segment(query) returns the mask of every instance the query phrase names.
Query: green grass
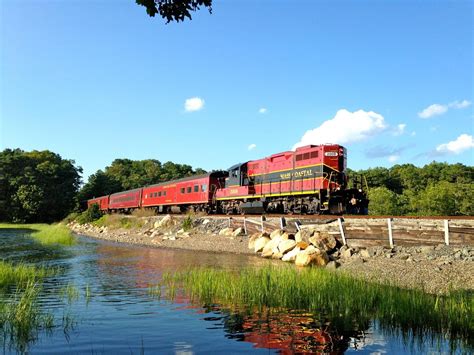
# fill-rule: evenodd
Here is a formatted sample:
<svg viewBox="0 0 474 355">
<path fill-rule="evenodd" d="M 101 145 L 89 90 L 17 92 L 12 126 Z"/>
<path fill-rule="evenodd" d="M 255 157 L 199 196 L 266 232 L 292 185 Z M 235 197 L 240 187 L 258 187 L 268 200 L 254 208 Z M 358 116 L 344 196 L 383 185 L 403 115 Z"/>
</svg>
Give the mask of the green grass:
<svg viewBox="0 0 474 355">
<path fill-rule="evenodd" d="M 0 289 L 4 289 L 10 286 L 15 285 L 18 287 L 25 287 L 29 284 L 33 282 L 42 281 L 45 277 L 53 275 L 56 273 L 56 269 L 49 269 L 42 267 L 31 266 L 24 264 L 20 264 L 14 265 L 8 262 L 0 261 Z"/>
<path fill-rule="evenodd" d="M 4 343 L 4 346 L 8 344 L 13 345 L 19 353 L 24 353 L 31 341 L 37 337 L 38 332 L 42 329 L 52 329 L 54 325 L 54 318 L 51 314 L 43 312 L 38 304 L 38 296 L 41 288 L 37 283 L 30 282 L 23 288 L 18 288 L 13 295 L 6 299 L 0 299 L 0 336 Z"/>
<path fill-rule="evenodd" d="M 66 299 L 69 304 L 71 304 L 79 299 L 80 294 L 78 288 L 72 284 L 68 283 L 68 284 L 60 289 L 59 293 L 61 297 L 61 298 Z"/>
<path fill-rule="evenodd" d="M 31 236 L 35 239 L 40 243 L 44 245 L 64 245 L 69 246 L 74 245 L 76 241 L 72 233 L 66 225 L 62 224 L 50 224 L 52 225 L 44 224 L 0 224 L 0 229 L 22 229 L 32 231 Z"/>
<path fill-rule="evenodd" d="M 244 269 L 239 272 L 209 269 L 194 269 L 184 272 L 165 275 L 161 284 L 150 288 L 149 293 L 161 298 L 162 286 L 166 289 L 166 296 L 173 299 L 177 288 L 181 287 L 188 292 L 192 300 L 207 304 L 217 303 L 233 308 L 256 310 L 267 308 L 307 310 L 326 316 L 335 324 L 346 329 L 356 324 L 368 324 L 369 320 L 378 319 L 384 328 L 391 329 L 398 327 L 403 331 L 423 332 L 427 331 L 442 334 L 450 334 L 453 338 L 466 340 L 471 343 L 474 332 L 474 301 L 472 295 L 467 292 L 453 292 L 447 295 L 433 295 L 425 293 L 421 290 L 407 290 L 384 284 L 369 283 L 361 279 L 357 279 L 341 274 L 313 268 L 301 270 L 285 266 L 256 269 Z"/>
<path fill-rule="evenodd" d="M 24 352 L 29 342 L 36 337 L 37 332 L 41 329 L 49 329 L 53 327 L 54 320 L 52 315 L 43 312 L 38 305 L 38 296 L 41 289 L 40 285 L 45 277 L 55 275 L 58 269 L 32 266 L 24 264 L 19 264 L 15 265 L 4 261 L 0 261 L 0 337 L 5 342 L 16 345 L 18 352 Z M 9 295 L 9 289 L 15 285 L 15 292 Z"/>
</svg>

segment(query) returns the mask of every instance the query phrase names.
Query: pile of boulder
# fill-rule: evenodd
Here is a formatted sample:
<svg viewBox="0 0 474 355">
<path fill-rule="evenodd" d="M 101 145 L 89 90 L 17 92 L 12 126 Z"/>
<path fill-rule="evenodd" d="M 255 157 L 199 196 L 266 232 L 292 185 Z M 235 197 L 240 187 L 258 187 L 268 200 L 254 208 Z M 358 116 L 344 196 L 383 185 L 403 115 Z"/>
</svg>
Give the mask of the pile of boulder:
<svg viewBox="0 0 474 355">
<path fill-rule="evenodd" d="M 302 229 L 295 234 L 289 233 L 283 230 L 277 229 L 270 233 L 256 233 L 250 236 L 249 240 L 248 247 L 258 253 L 263 257 L 267 258 L 280 259 L 287 262 L 293 262 L 299 266 L 306 266 L 311 265 L 337 267 L 337 263 L 333 259 L 332 254 L 336 253 L 341 245 L 339 241 L 333 236 L 327 232 L 309 229 Z"/>
</svg>

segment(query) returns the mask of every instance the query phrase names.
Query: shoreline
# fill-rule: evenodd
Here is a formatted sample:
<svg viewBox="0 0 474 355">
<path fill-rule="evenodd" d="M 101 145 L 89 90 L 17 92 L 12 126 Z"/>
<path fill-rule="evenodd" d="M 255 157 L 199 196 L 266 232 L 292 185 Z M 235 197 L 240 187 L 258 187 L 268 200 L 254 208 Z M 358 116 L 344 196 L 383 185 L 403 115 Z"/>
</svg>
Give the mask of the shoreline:
<svg viewBox="0 0 474 355">
<path fill-rule="evenodd" d="M 437 246 L 426 246 L 406 247 L 396 246 L 392 248 L 375 247 L 364 249 L 343 247 L 340 254 L 346 254 L 350 257 L 341 257 L 332 263 L 330 269 L 372 282 L 387 283 L 397 287 L 423 289 L 426 293 L 441 294 L 456 290 L 474 291 L 474 246 L 446 246 L 441 244 Z M 185 232 L 181 226 L 181 217 L 173 217 L 169 223 L 159 225 L 164 217 L 127 217 L 122 218 L 134 218 L 144 221 L 141 227 L 129 228 L 112 228 L 105 226 L 96 226 L 88 224 L 80 225 L 74 222 L 67 225 L 74 233 L 97 239 L 105 240 L 125 244 L 156 248 L 198 251 L 214 253 L 225 253 L 258 256 L 253 250 L 248 248 L 249 236 L 245 235 L 227 235 L 219 234 L 219 230 L 226 229 L 226 222 L 222 220 L 210 220 L 210 218 L 197 218 L 189 230 Z M 280 263 L 284 261 L 275 261 Z"/>
</svg>

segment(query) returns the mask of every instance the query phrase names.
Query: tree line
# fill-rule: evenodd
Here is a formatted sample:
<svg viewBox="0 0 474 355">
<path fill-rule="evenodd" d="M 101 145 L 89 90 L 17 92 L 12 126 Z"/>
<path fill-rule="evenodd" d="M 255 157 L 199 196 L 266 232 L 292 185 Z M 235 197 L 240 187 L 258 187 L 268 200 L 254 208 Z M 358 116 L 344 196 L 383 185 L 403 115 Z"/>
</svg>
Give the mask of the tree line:
<svg viewBox="0 0 474 355">
<path fill-rule="evenodd" d="M 63 159 L 60 155 L 49 151 L 35 151 L 27 152 L 20 149 L 6 149 L 0 153 L 0 221 L 13 222 L 53 222 L 63 219 L 71 212 L 83 209 L 86 201 L 91 198 L 189 176 L 206 173 L 204 169 L 193 169 L 190 165 L 167 162 L 163 164 L 157 160 L 151 159 L 136 161 L 128 159 L 115 159 L 112 164 L 90 176 L 87 182 L 81 186 L 82 167 L 77 167 L 74 160 Z"/>
<path fill-rule="evenodd" d="M 87 200 L 91 198 L 189 176 L 206 173 L 202 168 L 195 169 L 189 165 L 170 162 L 162 163 L 158 160 L 152 159 L 142 160 L 116 159 L 110 165 L 90 176 L 84 185 L 81 180 L 82 168 L 76 165 L 74 160 L 63 159 L 60 155 L 49 151 L 34 151 L 28 152 L 18 149 L 6 149 L 0 153 L 0 221 L 19 222 L 51 222 L 60 220 L 73 211 L 83 208 Z M 349 170 L 349 181 L 357 176 L 363 176 L 367 183 L 369 200 L 369 213 L 376 215 L 474 215 L 474 167 L 461 164 L 452 164 L 433 162 L 422 167 L 411 164 L 396 165 L 390 168 L 379 167 L 356 171 Z"/>
<path fill-rule="evenodd" d="M 454 164 L 433 162 L 422 167 L 418 167 L 412 164 L 396 165 L 390 168 L 379 167 L 356 171 L 349 170 L 349 177 L 363 176 L 367 182 L 369 202 L 369 213 L 375 215 L 474 215 L 474 167 L 458 163 Z"/>
</svg>

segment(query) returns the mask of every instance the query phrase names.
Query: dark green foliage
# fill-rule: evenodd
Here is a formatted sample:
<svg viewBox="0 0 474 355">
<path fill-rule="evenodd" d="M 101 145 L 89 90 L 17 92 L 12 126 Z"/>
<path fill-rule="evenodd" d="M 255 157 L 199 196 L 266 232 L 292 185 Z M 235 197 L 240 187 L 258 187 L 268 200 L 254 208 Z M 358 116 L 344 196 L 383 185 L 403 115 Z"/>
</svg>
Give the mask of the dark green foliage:
<svg viewBox="0 0 474 355">
<path fill-rule="evenodd" d="M 121 191 L 137 188 L 162 182 L 189 176 L 205 173 L 206 172 L 198 167 L 195 171 L 190 165 L 182 164 L 178 164 L 171 162 L 167 162 L 163 164 L 159 161 L 154 159 L 150 159 L 137 161 L 128 159 L 115 159 L 110 166 L 106 166 L 105 171 L 100 170 L 90 176 L 89 180 L 83 187 L 78 195 L 78 200 L 82 203 L 91 198 L 98 197 Z"/>
<path fill-rule="evenodd" d="M 136 3 L 145 7 L 148 15 L 153 17 L 157 14 L 168 21 L 167 23 L 174 21 L 178 22 L 183 21 L 186 17 L 191 19 L 191 13 L 199 10 L 201 6 L 207 7 L 210 13 L 212 12 L 212 0 L 136 0 Z"/>
<path fill-rule="evenodd" d="M 433 162 L 422 167 L 417 167 L 411 164 L 396 165 L 390 168 L 374 168 L 355 172 L 349 170 L 349 176 L 364 175 L 367 180 L 370 201 L 369 214 L 381 215 L 474 215 L 474 209 L 472 201 L 474 200 L 474 167 L 464 165 L 459 163 L 455 164 Z"/>
<path fill-rule="evenodd" d="M 192 216 L 188 214 L 185 218 L 182 223 L 182 227 L 184 231 L 188 231 L 188 230 L 192 229 L 193 225 L 193 218 Z"/>
<path fill-rule="evenodd" d="M 86 211 L 82 212 L 76 219 L 77 222 L 81 224 L 90 223 L 95 221 L 99 219 L 103 216 L 103 214 L 100 210 L 99 206 L 96 204 L 91 205 Z"/>
<path fill-rule="evenodd" d="M 47 151 L 38 151 L 26 152 L 19 149 L 6 149 L 0 153 L 0 220 L 14 222 L 51 222 L 62 219 L 72 210 L 76 202 L 75 198 L 80 182 L 81 168 L 75 166 L 73 160 L 62 159 L 60 155 Z"/>
</svg>

